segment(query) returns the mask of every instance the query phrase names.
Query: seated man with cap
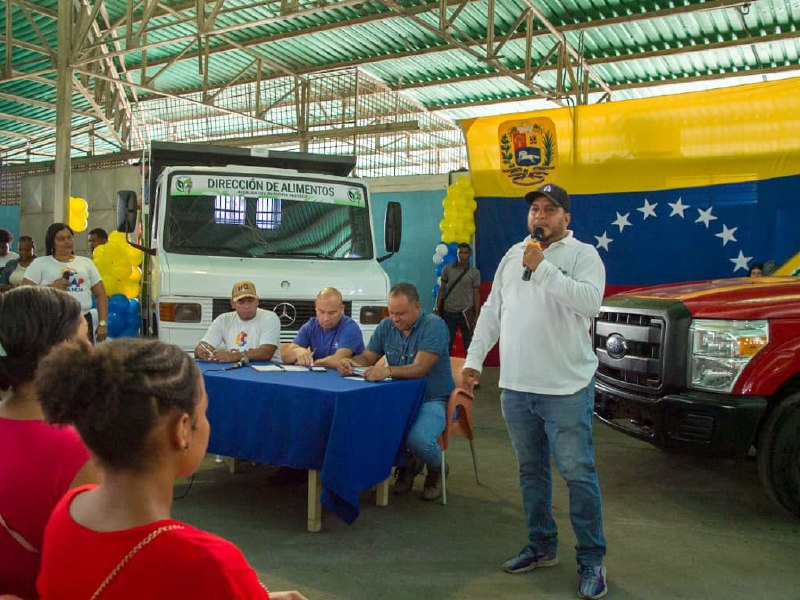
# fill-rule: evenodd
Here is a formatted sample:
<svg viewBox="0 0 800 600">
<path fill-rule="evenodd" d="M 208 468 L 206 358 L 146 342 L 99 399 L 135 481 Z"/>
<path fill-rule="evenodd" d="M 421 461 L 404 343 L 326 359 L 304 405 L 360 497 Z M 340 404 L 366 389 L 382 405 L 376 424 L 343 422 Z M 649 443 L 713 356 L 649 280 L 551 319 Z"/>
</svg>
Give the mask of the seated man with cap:
<svg viewBox="0 0 800 600">
<path fill-rule="evenodd" d="M 283 351 L 283 362 L 287 364 L 295 363 L 303 365 L 314 365 L 332 368 L 337 368 L 342 359 L 363 353 L 365 348 L 361 329 L 355 321 L 344 314 L 344 305 L 341 292 L 335 288 L 327 287 L 318 292 L 315 302 L 316 317 L 312 318 L 301 327 L 292 343 Z"/>
<path fill-rule="evenodd" d="M 231 300 L 233 311 L 222 314 L 215 318 L 206 334 L 195 349 L 195 358 L 226 363 L 235 363 L 245 357 L 250 361 L 270 361 L 281 362 L 280 349 L 280 321 L 277 315 L 271 311 L 258 308 L 258 297 L 254 283 L 249 281 L 240 281 L 233 285 Z"/>
</svg>

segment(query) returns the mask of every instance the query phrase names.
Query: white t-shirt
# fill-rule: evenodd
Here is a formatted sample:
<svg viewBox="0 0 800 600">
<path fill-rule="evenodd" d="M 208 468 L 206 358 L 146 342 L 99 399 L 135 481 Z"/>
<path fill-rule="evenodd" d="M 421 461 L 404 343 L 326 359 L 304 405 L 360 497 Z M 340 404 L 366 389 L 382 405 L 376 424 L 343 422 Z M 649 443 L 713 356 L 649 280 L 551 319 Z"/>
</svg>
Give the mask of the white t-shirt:
<svg viewBox="0 0 800 600">
<path fill-rule="evenodd" d="M 20 258 L 17 253 L 9 251 L 6 255 L 0 257 L 0 270 L 11 260 Z"/>
<path fill-rule="evenodd" d="M 522 257 L 527 240 L 511 247 L 498 266 L 490 295 L 482 308 L 464 366 L 480 371 L 485 356 L 500 338 L 500 370 L 499 387 L 521 392 L 555 395 L 570 395 L 586 387 L 594 375 L 598 362 L 594 353 L 589 332 L 591 318 L 600 310 L 605 282 L 605 268 L 594 246 L 577 241 L 569 230 L 567 237 L 552 244 L 544 251 L 545 260 L 539 264 L 529 281 L 523 281 Z"/>
<path fill-rule="evenodd" d="M 202 340 L 216 348 L 223 345 L 229 350 L 235 349 L 242 352 L 260 347 L 267 344 L 274 345 L 276 349 L 272 361 L 281 362 L 280 347 L 280 321 L 276 314 L 270 311 L 259 308 L 252 319 L 245 321 L 241 320 L 235 311 L 224 313 L 215 318 Z"/>
<path fill-rule="evenodd" d="M 101 281 L 101 277 L 95 265 L 90 259 L 79 256 L 73 256 L 71 261 L 62 262 L 50 256 L 36 258 L 25 271 L 25 279 L 31 280 L 38 285 L 49 285 L 54 281 L 65 276 L 69 278 L 69 284 L 65 291 L 72 294 L 81 302 L 82 309 L 85 313 L 92 308 L 93 298 L 91 288 Z"/>
</svg>

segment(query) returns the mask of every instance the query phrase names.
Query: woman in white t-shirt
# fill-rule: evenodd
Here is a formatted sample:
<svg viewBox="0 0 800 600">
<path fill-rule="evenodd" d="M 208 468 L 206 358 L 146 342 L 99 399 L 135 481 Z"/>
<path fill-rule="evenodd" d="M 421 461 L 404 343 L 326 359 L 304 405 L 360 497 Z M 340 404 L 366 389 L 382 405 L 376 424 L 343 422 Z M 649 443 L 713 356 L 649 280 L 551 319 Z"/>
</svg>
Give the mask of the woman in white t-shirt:
<svg viewBox="0 0 800 600">
<path fill-rule="evenodd" d="M 26 270 L 22 285 L 47 285 L 67 292 L 73 295 L 80 301 L 84 314 L 88 315 L 94 301 L 97 309 L 98 317 L 95 339 L 102 342 L 107 336 L 108 299 L 98 270 L 90 259 L 74 255 L 74 231 L 65 223 L 54 223 L 48 228 L 45 238 L 47 256 L 37 258 Z M 86 319 L 93 325 L 90 318 Z"/>
</svg>

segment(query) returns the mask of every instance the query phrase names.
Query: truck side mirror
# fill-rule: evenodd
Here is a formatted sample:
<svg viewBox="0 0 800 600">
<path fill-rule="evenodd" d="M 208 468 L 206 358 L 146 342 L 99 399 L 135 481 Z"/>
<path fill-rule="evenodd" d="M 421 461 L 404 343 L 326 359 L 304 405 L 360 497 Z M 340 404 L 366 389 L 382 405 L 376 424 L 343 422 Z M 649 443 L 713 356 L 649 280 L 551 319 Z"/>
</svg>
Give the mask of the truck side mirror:
<svg viewBox="0 0 800 600">
<path fill-rule="evenodd" d="M 398 202 L 389 202 L 386 209 L 384 227 L 384 239 L 386 252 L 395 253 L 399 250 L 401 244 L 402 230 L 402 205 Z"/>
<path fill-rule="evenodd" d="M 130 190 L 122 190 L 117 192 L 116 202 L 117 216 L 117 225 L 116 229 L 121 232 L 128 233 L 134 232 L 136 227 L 137 207 L 137 196 L 135 192 Z"/>
</svg>

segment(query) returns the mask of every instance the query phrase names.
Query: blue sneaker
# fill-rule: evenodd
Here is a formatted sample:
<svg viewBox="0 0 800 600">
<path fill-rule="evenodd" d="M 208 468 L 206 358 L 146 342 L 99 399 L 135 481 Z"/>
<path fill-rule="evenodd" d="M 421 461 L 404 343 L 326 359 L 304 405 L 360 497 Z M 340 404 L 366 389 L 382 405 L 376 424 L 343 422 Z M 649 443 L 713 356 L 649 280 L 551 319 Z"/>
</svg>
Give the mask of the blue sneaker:
<svg viewBox="0 0 800 600">
<path fill-rule="evenodd" d="M 550 554 L 539 552 L 533 545 L 526 545 L 517 555 L 509 559 L 503 563 L 503 569 L 508 573 L 515 574 L 527 572 L 539 567 L 550 567 L 558 564 L 558 558 L 554 553 Z"/>
<path fill-rule="evenodd" d="M 606 596 L 608 589 L 606 583 L 606 569 L 603 565 L 595 566 L 581 565 L 578 571 L 579 577 L 578 597 L 585 600 L 595 600 Z"/>
</svg>

